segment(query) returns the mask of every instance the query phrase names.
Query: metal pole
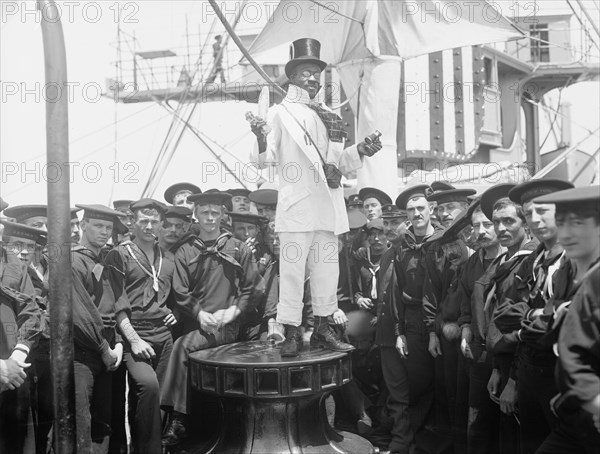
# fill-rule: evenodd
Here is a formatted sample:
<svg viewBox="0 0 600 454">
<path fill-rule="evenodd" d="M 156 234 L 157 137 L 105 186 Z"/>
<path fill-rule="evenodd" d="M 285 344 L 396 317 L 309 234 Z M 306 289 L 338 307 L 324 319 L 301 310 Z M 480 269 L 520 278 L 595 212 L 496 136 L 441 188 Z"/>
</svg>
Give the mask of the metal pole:
<svg viewBox="0 0 600 454">
<path fill-rule="evenodd" d="M 49 178 L 47 183 L 48 195 L 49 276 L 49 296 L 51 351 L 51 372 L 53 380 L 54 426 L 55 452 L 69 454 L 75 452 L 75 423 L 72 304 L 72 282 L 70 252 L 70 223 L 68 131 L 68 98 L 59 91 L 56 99 L 46 100 L 46 131 L 48 168 L 60 169 L 61 173 L 59 177 Z M 63 94 L 67 79 L 65 42 L 59 12 L 53 0 L 37 0 L 37 6 L 40 10 L 45 64 L 45 79 L 47 87 L 59 87 Z"/>
<path fill-rule="evenodd" d="M 208 0 L 230 36 L 236 44 L 244 56 L 261 76 L 266 81 L 278 91 L 281 95 L 285 96 L 286 92 L 274 81 L 270 78 L 258 63 L 251 56 L 223 14 L 215 0 Z"/>
</svg>

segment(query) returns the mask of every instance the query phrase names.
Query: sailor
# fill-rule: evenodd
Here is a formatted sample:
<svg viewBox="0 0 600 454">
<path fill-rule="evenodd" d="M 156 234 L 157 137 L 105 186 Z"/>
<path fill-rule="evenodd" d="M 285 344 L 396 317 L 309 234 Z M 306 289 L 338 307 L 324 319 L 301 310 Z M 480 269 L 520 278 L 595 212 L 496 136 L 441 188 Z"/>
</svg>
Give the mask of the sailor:
<svg viewBox="0 0 600 454">
<path fill-rule="evenodd" d="M 184 206 L 192 210 L 194 205 L 187 200 L 188 196 L 192 194 L 199 194 L 202 192 L 199 187 L 191 183 L 183 182 L 181 183 L 177 183 L 167 188 L 164 194 L 164 198 L 167 203 L 174 206 Z"/>
<path fill-rule="evenodd" d="M 277 204 L 278 192 L 276 187 L 274 184 L 264 183 L 260 188 L 254 191 L 250 192 L 248 196 L 249 200 L 255 204 L 258 215 L 266 217 L 270 221 L 275 222 L 275 217 Z"/>
<path fill-rule="evenodd" d="M 555 321 L 564 316 L 558 340 L 557 350 L 559 357 L 557 361 L 556 382 L 560 395 L 553 399 L 552 406 L 559 419 L 558 424 L 536 452 L 542 454 L 570 452 L 596 453 L 600 442 L 600 361 L 597 351 L 600 338 L 600 186 L 591 186 L 560 191 L 532 199 L 536 205 L 555 204 L 558 241 L 563 245 L 566 257 L 573 263 L 576 292 L 570 304 L 566 303 L 555 309 Z"/>
<path fill-rule="evenodd" d="M 232 221 L 232 232 L 234 237 L 241 241 L 245 242 L 249 240 L 249 239 L 254 240 L 268 223 L 268 219 L 265 217 L 245 211 L 234 211 L 229 214 Z M 262 238 L 258 240 L 262 243 Z"/>
<path fill-rule="evenodd" d="M 477 362 L 476 367 L 477 379 L 469 388 L 470 395 L 487 404 L 478 407 L 474 432 L 486 427 L 488 438 L 498 441 L 500 452 L 509 453 L 519 450 L 519 427 L 514 415 L 500 412 L 498 406 L 506 396 L 501 394 L 496 387 L 495 392 L 490 392 L 491 382 L 497 378 L 495 368 L 507 369 L 512 362 L 514 349 L 503 352 L 493 350 L 499 336 L 493 322 L 493 312 L 505 293 L 510 290 L 514 283 L 514 276 L 521 264 L 537 246 L 537 242 L 529 237 L 521 205 L 506 198 L 515 185 L 510 183 L 501 183 L 487 190 L 481 197 L 481 204 L 483 212 L 492 218 L 496 234 L 503 251 L 487 268 L 482 276 L 475 281 L 471 298 L 471 325 L 463 330 L 463 341 L 460 346 L 466 357 Z M 480 434 L 482 441 L 485 432 Z M 500 384 L 505 387 L 506 380 Z"/>
<path fill-rule="evenodd" d="M 28 226 L 47 231 L 47 205 L 21 205 L 10 207 L 4 210 L 4 215 L 10 218 L 14 218 L 16 223 L 28 225 Z"/>
<path fill-rule="evenodd" d="M 477 192 L 472 189 L 448 189 L 444 190 L 437 190 L 427 197 L 427 200 L 431 203 L 436 202 L 436 211 L 437 217 L 442 226 L 447 227 L 452 224 L 455 218 L 464 210 L 468 208 L 469 204 L 467 197 L 473 195 Z"/>
<path fill-rule="evenodd" d="M 361 199 L 360 198 L 359 194 L 350 194 L 352 195 L 348 196 L 347 209 L 348 212 L 357 211 L 364 215 L 363 203 Z"/>
<path fill-rule="evenodd" d="M 39 269 L 43 269 L 40 265 L 42 257 L 42 252 L 47 243 L 48 235 L 46 231 L 28 226 L 24 224 L 18 224 L 6 221 L 0 221 L 4 227 L 3 236 L 3 241 L 9 252 L 20 260 L 27 267 L 27 271 L 35 288 L 35 294 L 43 297 L 47 296 L 48 290 L 48 285 L 43 274 Z"/>
<path fill-rule="evenodd" d="M 391 198 L 384 192 L 378 189 L 370 187 L 364 187 L 359 192 L 359 197 L 363 204 L 363 210 L 369 221 L 381 217 L 382 211 L 382 206 L 388 204 L 392 204 Z"/>
<path fill-rule="evenodd" d="M 183 321 L 190 329 L 175 342 L 161 391 L 161 405 L 171 415 L 163 438 L 163 445 L 175 445 L 186 436 L 186 416 L 188 412 L 188 355 L 194 351 L 233 342 L 238 338 L 240 314 L 247 310 L 252 291 L 259 277 L 254 256 L 248 246 L 232 237 L 231 233 L 220 229 L 221 220 L 224 212 L 223 206 L 230 197 L 229 193 L 215 192 L 191 195 L 189 200 L 195 203 L 194 213 L 198 221 L 199 234 L 180 247 L 175 256 L 175 269 L 173 284 L 177 305 L 182 314 Z"/>
<path fill-rule="evenodd" d="M 70 221 L 71 231 L 71 240 L 73 244 L 78 244 L 81 238 L 80 222 L 77 213 L 81 210 L 78 208 L 71 208 L 71 217 Z"/>
<path fill-rule="evenodd" d="M 409 391 L 411 426 L 415 437 L 424 431 L 426 426 L 431 422 L 434 396 L 434 361 L 428 350 L 429 340 L 428 329 L 424 322 L 423 305 L 425 270 L 429 263 L 435 261 L 435 257 L 426 253 L 423 247 L 425 241 L 439 229 L 430 223 L 431 209 L 426 197 L 430 189 L 428 185 L 422 184 L 405 189 L 396 199 L 396 204 L 399 209 L 406 210 L 411 225 L 405 230 L 400 246 L 396 248 L 397 252 L 394 266 L 397 282 L 395 300 L 399 311 L 395 329 L 397 350 L 405 352 L 406 368 L 397 370 L 398 373 L 407 373 L 402 379 L 404 384 L 408 384 Z M 406 433 L 403 438 L 409 444 L 413 442 Z"/>
<path fill-rule="evenodd" d="M 138 452 L 161 453 L 161 441 L 160 386 L 163 381 L 173 344 L 170 327 L 178 321 L 167 306 L 167 298 L 170 292 L 174 268 L 173 261 L 165 256 L 156 240 L 166 209 L 165 205 L 155 200 L 146 198 L 132 203 L 130 207 L 134 215 L 133 240 L 121 243 L 107 254 L 104 262 L 115 298 L 129 308 L 128 312 L 120 311 L 117 315 L 117 322 L 125 342 L 124 361 L 128 371 L 130 388 L 129 412 L 133 446 Z"/>
<path fill-rule="evenodd" d="M 383 232 L 391 246 L 382 256 L 377 277 L 377 292 L 381 302 L 377 309 L 377 320 L 375 342 L 380 347 L 382 373 L 389 393 L 386 405 L 386 412 L 392 419 L 392 439 L 388 448 L 392 452 L 408 452 L 410 446 L 414 446 L 414 437 L 409 416 L 409 398 L 408 373 L 406 367 L 407 342 L 404 332 L 395 330 L 399 326 L 399 320 L 397 292 L 397 281 L 394 271 L 394 264 L 403 239 L 406 227 L 403 221 L 403 214 L 399 207 L 393 204 L 387 204 L 382 207 Z"/>
<path fill-rule="evenodd" d="M 282 103 L 270 109 L 269 118 L 253 122 L 252 131 L 257 137 L 257 155 L 253 159 L 261 168 L 269 163 L 278 165 L 280 180 L 276 221 L 276 229 L 280 236 L 282 252 L 280 301 L 278 305 L 277 321 L 286 325 L 287 337 L 282 346 L 282 354 L 295 357 L 301 345 L 299 328 L 302 318 L 304 275 L 310 275 L 312 301 L 315 318 L 315 330 L 310 341 L 315 346 L 320 345 L 338 351 L 350 351 L 352 346 L 341 341 L 329 327 L 327 318 L 338 310 L 336 292 L 339 271 L 338 262 L 338 242 L 336 236 L 348 231 L 341 176 L 362 166 L 362 156 L 371 156 L 383 147 L 378 140 L 369 145 L 363 141 L 344 150 L 345 133 L 341 118 L 316 100 L 320 87 L 321 74 L 327 64 L 320 59 L 320 43 L 315 39 L 305 38 L 292 42 L 292 58 L 284 67 L 290 83 L 286 96 Z M 265 135 L 262 127 L 272 130 Z"/>
<path fill-rule="evenodd" d="M 118 233 L 117 229 L 113 229 L 113 245 L 117 245 L 124 241 L 131 239 L 130 235 L 133 227 L 133 214 L 129 207 L 133 200 L 125 199 L 117 200 L 113 202 L 114 209 L 121 212 L 125 215 L 120 223 L 124 225 L 127 229 L 127 232 Z"/>
<path fill-rule="evenodd" d="M 340 236 L 339 265 L 339 273 L 337 297 L 338 299 L 338 307 L 346 313 L 356 309 L 354 296 L 358 290 L 358 282 L 356 269 L 355 265 L 356 261 L 353 256 L 352 251 L 352 245 L 355 238 L 361 234 L 363 228 L 368 222 L 366 217 L 359 210 L 348 210 L 349 231 Z M 362 207 L 362 201 L 360 206 Z"/>
<path fill-rule="evenodd" d="M 461 298 L 461 309 L 458 322 L 461 328 L 461 349 L 463 356 L 471 361 L 469 377 L 469 404 L 468 449 L 474 452 L 487 452 L 499 443 L 498 422 L 500 418 L 500 413 L 497 403 L 491 400 L 487 388 L 493 367 L 493 356 L 486 351 L 486 335 L 490 317 L 485 318 L 486 301 L 484 297 L 484 289 L 492 278 L 498 266 L 514 256 L 521 249 L 532 250 L 536 245 L 524 246 L 530 242 L 526 232 L 525 220 L 521 207 L 508 199 L 507 194 L 515 185 L 511 183 L 499 183 L 482 193 L 480 210 L 476 209 L 472 216 L 472 222 L 482 247 L 465 264 L 460 284 Z"/>
<path fill-rule="evenodd" d="M 428 196 L 432 195 L 438 192 L 456 189 L 457 188 L 447 181 L 437 180 L 432 182 L 430 186 L 430 190 Z M 434 201 L 432 204 L 432 214 L 431 219 L 434 224 L 439 222 L 437 211 L 437 206 Z"/>
<path fill-rule="evenodd" d="M 159 244 L 166 257 L 173 259 L 176 251 L 180 245 L 180 241 L 188 229 L 192 221 L 192 211 L 186 207 L 182 206 L 171 206 L 166 208 L 164 215 L 164 219 L 159 230 L 158 238 Z"/>
<path fill-rule="evenodd" d="M 427 327 L 429 331 L 429 343 L 428 350 L 435 360 L 436 374 L 436 411 L 451 421 L 455 421 L 454 405 L 456 388 L 443 386 L 445 372 L 450 375 L 453 385 L 457 372 L 458 361 L 450 361 L 448 357 L 455 357 L 457 353 L 456 344 L 458 336 L 451 336 L 449 330 L 445 331 L 446 336 L 441 336 L 443 327 L 437 323 L 441 312 L 445 312 L 447 324 L 455 324 L 457 319 L 449 314 L 458 315 L 457 311 L 437 306 L 446 299 L 446 295 L 457 269 L 451 262 L 445 258 L 438 241 L 429 241 L 426 245 L 428 256 L 434 259 L 425 262 L 426 270 L 426 276 L 424 280 L 423 310 Z M 474 189 L 448 189 L 451 185 L 437 180 L 434 184 L 435 189 L 431 189 L 427 194 L 427 200 L 431 205 L 436 204 L 436 210 L 439 221 L 443 227 L 449 227 L 461 213 L 467 215 L 466 211 L 469 206 L 467 197 L 476 193 Z M 468 219 L 463 218 L 460 230 L 468 224 Z M 453 370 L 444 371 L 444 364 L 449 365 Z M 445 407 L 449 410 L 451 414 L 446 414 Z"/>
<path fill-rule="evenodd" d="M 553 377 L 555 358 L 550 345 L 543 348 L 540 341 L 547 329 L 547 321 L 543 315 L 544 309 L 550 300 L 558 296 L 554 290 L 555 275 L 565 262 L 563 246 L 558 242 L 556 223 L 554 219 L 555 205 L 539 205 L 532 200 L 536 197 L 573 187 L 571 183 L 554 179 L 541 179 L 523 183 L 512 189 L 509 195 L 513 201 L 522 203 L 529 228 L 541 243 L 536 251 L 523 261 L 516 274 L 514 284 L 501 300 L 494 313 L 494 322 L 502 334 L 503 343 L 511 346 L 513 354 L 504 363 L 496 361 L 503 368 L 502 372 L 507 384 L 500 397 L 501 409 L 508 414 L 518 411 L 521 424 L 521 445 L 523 452 L 534 452 L 556 423 L 556 418 L 548 411 L 550 399 L 557 393 Z M 502 343 L 495 348 L 502 348 Z"/>
<path fill-rule="evenodd" d="M 29 406 L 29 383 L 26 372 L 30 365 L 28 358 L 41 332 L 41 322 L 42 316 L 40 308 L 33 298 L 34 289 L 27 271 L 27 266 L 12 253 L 6 250 L 3 243 L 0 251 L 0 415 L 0 452 L 23 452 L 26 437 Z M 25 226 L 20 226 L 2 221 L 4 225 L 14 225 L 16 229 L 31 229 Z M 8 206 L 0 198 L 0 211 Z M 31 236 L 38 237 L 37 229 Z"/>
<path fill-rule="evenodd" d="M 111 411 L 111 387 L 112 381 L 111 372 L 119 366 L 122 360 L 123 346 L 116 332 L 116 312 L 129 310 L 124 300 L 115 300 L 107 280 L 106 272 L 102 264 L 105 247 L 112 234 L 113 226 L 118 223 L 122 213 L 101 205 L 75 205 L 84 211 L 81 223 L 82 235 L 80 244 L 72 247 L 74 349 L 76 444 L 78 452 L 92 452 L 92 441 L 107 447 L 110 433 Z M 92 414 L 96 423 L 92 425 Z"/>
<path fill-rule="evenodd" d="M 232 209 L 229 211 L 234 212 L 246 212 L 250 211 L 251 200 L 248 197 L 250 193 L 249 189 L 241 188 L 236 188 L 225 191 L 232 195 L 231 201 Z"/>
<path fill-rule="evenodd" d="M 444 212 L 451 214 L 453 220 L 444 231 L 440 231 L 428 239 L 424 247 L 428 254 L 437 259 L 428 263 L 423 302 L 423 306 L 426 324 L 429 330 L 429 351 L 435 362 L 435 406 L 438 430 L 441 436 L 440 443 L 453 443 L 455 452 L 466 452 L 466 431 L 468 415 L 468 378 L 466 361 L 460 353 L 460 329 L 458 325 L 458 318 L 460 314 L 460 294 L 458 286 L 464 263 L 468 260 L 473 251 L 465 243 L 462 233 L 466 227 L 470 225 L 472 215 L 478 204 L 476 203 L 456 214 L 453 209 Z M 462 204 L 459 196 L 447 196 L 454 197 L 459 201 L 453 202 L 449 199 L 442 198 L 441 205 Z"/>
</svg>

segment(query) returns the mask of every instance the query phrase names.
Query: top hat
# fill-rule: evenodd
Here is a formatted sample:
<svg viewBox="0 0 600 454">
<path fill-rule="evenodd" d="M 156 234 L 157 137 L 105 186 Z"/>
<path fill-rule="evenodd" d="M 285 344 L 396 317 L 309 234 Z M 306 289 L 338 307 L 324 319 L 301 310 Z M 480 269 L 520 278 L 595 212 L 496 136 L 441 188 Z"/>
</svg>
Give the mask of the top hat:
<svg viewBox="0 0 600 454">
<path fill-rule="evenodd" d="M 293 42 L 290 47 L 290 61 L 285 66 L 285 72 L 289 79 L 295 66 L 301 63 L 315 63 L 323 71 L 328 64 L 320 60 L 320 51 L 321 45 L 318 40 L 310 38 L 302 38 Z"/>
</svg>

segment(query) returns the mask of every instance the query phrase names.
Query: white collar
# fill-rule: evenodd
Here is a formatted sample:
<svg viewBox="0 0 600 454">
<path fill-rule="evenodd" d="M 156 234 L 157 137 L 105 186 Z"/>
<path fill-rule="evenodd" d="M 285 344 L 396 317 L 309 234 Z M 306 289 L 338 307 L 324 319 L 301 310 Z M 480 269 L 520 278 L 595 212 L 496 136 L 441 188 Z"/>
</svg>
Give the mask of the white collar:
<svg viewBox="0 0 600 454">
<path fill-rule="evenodd" d="M 324 91 L 323 91 L 322 87 L 312 101 L 307 91 L 293 84 L 289 84 L 286 97 L 285 98 L 286 101 L 292 103 L 298 103 L 308 105 L 312 103 L 321 103 L 322 101 Z"/>
</svg>

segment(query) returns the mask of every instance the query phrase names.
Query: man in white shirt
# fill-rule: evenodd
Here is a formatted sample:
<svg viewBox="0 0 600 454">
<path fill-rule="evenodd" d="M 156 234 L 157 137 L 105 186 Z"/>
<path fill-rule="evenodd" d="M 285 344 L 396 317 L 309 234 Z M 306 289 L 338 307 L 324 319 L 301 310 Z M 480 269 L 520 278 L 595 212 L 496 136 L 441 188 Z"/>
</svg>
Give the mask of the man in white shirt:
<svg viewBox="0 0 600 454">
<path fill-rule="evenodd" d="M 348 351 L 354 349 L 351 345 L 341 342 L 329 327 L 326 319 L 338 309 L 336 293 L 339 272 L 337 235 L 347 232 L 349 227 L 340 179 L 342 175 L 361 167 L 363 156 L 371 156 L 382 148 L 378 139 L 369 144 L 363 142 L 344 149 L 345 134 L 342 119 L 326 107 L 313 101 L 320 89 L 320 77 L 327 64 L 320 60 L 320 44 L 317 40 L 306 38 L 294 41 L 291 48 L 292 59 L 286 64 L 285 70 L 290 82 L 286 98 L 270 110 L 267 121 L 260 119 L 252 123 L 252 131 L 257 136 L 258 154 L 254 159 L 259 166 L 277 165 L 280 182 L 275 227 L 281 240 L 280 299 L 277 309 L 277 321 L 286 325 L 286 338 L 281 348 L 281 356 L 296 356 L 302 343 L 299 327 L 301 323 L 303 302 L 303 287 L 306 276 L 310 276 L 311 295 L 316 328 L 311 338 L 311 346 L 319 345 L 338 351 Z"/>
</svg>

